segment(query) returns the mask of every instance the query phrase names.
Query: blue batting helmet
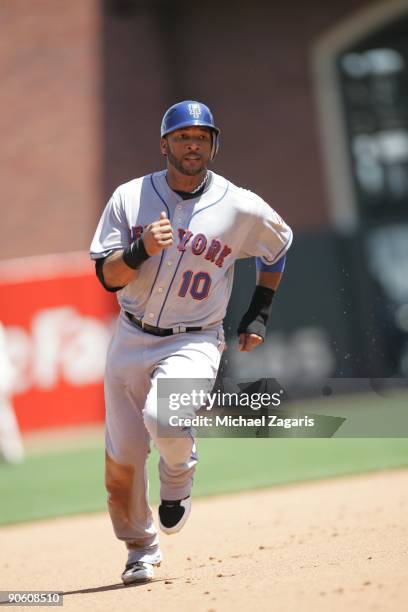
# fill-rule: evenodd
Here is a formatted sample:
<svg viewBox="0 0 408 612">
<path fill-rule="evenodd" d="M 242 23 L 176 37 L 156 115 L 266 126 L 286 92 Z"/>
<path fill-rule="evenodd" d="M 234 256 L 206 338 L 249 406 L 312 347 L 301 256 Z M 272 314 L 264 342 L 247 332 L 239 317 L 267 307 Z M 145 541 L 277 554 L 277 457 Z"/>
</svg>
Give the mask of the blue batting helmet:
<svg viewBox="0 0 408 612">
<path fill-rule="evenodd" d="M 212 143 L 211 160 L 213 160 L 219 148 L 219 128 L 215 126 L 213 116 L 209 108 L 201 102 L 191 100 L 187 100 L 175 104 L 167 110 L 163 117 L 161 125 L 161 138 L 176 130 L 187 127 L 196 126 L 206 127 L 212 130 Z"/>
</svg>

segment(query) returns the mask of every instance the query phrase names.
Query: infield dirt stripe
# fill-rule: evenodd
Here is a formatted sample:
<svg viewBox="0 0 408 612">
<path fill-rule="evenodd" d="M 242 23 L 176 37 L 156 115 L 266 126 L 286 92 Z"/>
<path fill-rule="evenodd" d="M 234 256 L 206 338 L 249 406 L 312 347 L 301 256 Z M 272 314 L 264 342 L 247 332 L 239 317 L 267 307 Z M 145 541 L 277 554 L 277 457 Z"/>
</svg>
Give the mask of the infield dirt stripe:
<svg viewBox="0 0 408 612">
<path fill-rule="evenodd" d="M 408 598 L 407 572 L 408 568 L 408 470 L 398 470 L 276 488 L 265 491 L 248 492 L 230 496 L 195 500 L 190 521 L 181 534 L 161 537 L 165 559 L 156 576 L 156 581 L 147 585 L 125 588 L 120 585 L 119 576 L 124 564 L 124 552 L 121 544 L 115 540 L 106 513 L 0 528 L 0 570 L 2 590 L 56 590 L 65 592 L 64 610 L 119 611 L 134 609 L 149 612 L 154 609 L 197 611 L 277 610 L 283 612 L 296 610 L 331 612 L 380 610 L 394 612 L 405 611 Z"/>
</svg>

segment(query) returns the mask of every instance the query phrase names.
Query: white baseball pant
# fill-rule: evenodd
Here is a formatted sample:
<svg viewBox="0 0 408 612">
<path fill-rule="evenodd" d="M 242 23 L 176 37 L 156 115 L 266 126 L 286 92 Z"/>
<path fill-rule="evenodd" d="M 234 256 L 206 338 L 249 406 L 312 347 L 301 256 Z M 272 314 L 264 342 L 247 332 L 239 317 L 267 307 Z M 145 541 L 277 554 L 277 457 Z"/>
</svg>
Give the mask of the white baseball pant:
<svg viewBox="0 0 408 612">
<path fill-rule="evenodd" d="M 162 499 L 177 500 L 190 495 L 197 458 L 193 435 L 181 437 L 165 436 L 165 424 L 158 430 L 157 399 L 157 379 L 162 378 L 198 378 L 215 380 L 224 344 L 223 327 L 162 337 L 149 334 L 134 326 L 122 312 L 119 317 L 108 351 L 105 378 L 106 430 L 106 486 L 108 493 L 108 507 L 116 536 L 125 542 L 129 552 L 128 562 L 141 561 L 157 564 L 162 558 L 157 534 L 148 500 L 148 480 L 146 462 L 152 439 L 159 452 L 160 495 Z"/>
</svg>

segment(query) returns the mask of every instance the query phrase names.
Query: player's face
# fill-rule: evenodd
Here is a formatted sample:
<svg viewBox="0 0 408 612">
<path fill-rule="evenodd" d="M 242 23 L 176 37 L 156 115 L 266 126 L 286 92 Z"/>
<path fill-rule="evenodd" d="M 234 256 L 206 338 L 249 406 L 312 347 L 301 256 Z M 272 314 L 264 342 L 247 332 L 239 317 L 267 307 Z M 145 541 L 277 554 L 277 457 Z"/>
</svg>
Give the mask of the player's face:
<svg viewBox="0 0 408 612">
<path fill-rule="evenodd" d="M 207 168 L 211 153 L 212 143 L 212 135 L 210 129 L 198 127 L 190 127 L 177 130 L 167 135 L 167 137 L 161 139 L 161 147 L 162 153 L 168 158 L 168 163 L 181 173 L 188 176 L 195 176 L 201 173 Z"/>
</svg>

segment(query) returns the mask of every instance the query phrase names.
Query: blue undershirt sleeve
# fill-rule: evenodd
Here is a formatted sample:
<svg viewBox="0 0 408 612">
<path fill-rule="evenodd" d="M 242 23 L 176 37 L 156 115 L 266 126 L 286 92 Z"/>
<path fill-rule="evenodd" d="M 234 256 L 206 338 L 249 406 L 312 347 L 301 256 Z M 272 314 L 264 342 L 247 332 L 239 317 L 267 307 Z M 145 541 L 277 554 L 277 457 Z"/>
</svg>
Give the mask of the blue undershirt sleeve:
<svg viewBox="0 0 408 612">
<path fill-rule="evenodd" d="M 285 255 L 278 260 L 278 261 L 271 265 L 267 265 L 260 257 L 256 257 L 256 267 L 257 271 L 274 272 L 280 272 L 282 273 L 285 267 L 286 255 Z"/>
</svg>

